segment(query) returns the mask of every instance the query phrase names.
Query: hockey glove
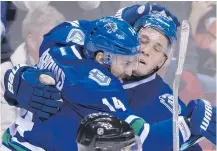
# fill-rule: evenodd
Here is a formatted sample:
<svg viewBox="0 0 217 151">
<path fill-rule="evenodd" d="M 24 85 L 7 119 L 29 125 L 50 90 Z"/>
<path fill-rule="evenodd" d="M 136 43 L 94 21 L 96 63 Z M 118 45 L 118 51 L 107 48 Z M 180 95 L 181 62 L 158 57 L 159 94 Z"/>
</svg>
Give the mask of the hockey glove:
<svg viewBox="0 0 217 151">
<path fill-rule="evenodd" d="M 23 108 L 33 113 L 34 117 L 37 117 L 44 120 L 57 113 L 63 102 L 61 98 L 60 92 L 55 88 L 55 81 L 52 77 L 52 76 L 49 72 L 41 71 L 37 69 L 32 67 L 16 65 L 14 68 L 7 71 L 4 78 L 5 80 L 5 87 L 6 89 L 5 94 L 5 98 L 7 102 L 11 105 L 15 105 L 15 106 Z"/>
<path fill-rule="evenodd" d="M 172 19 L 176 25 L 176 27 L 178 27 L 180 26 L 180 22 L 178 21 L 177 17 L 171 14 L 166 8 L 161 6 L 162 5 L 154 4 L 152 5 L 148 3 L 144 4 L 146 5 L 134 5 L 130 7 L 123 8 L 119 10 L 118 11 L 115 15 L 115 17 L 124 19 L 126 21 L 131 25 L 133 26 L 136 21 L 141 17 L 145 15 L 147 15 L 154 12 L 157 12 L 165 14 L 167 17 Z"/>
<path fill-rule="evenodd" d="M 198 100 L 192 100 L 187 106 L 187 117 L 190 118 L 190 125 L 191 133 L 194 135 L 201 135 L 205 137 L 209 140 L 214 144 L 216 144 L 216 107 L 212 106 L 214 107 L 211 106 L 210 102 L 200 99 L 196 99 Z"/>
</svg>

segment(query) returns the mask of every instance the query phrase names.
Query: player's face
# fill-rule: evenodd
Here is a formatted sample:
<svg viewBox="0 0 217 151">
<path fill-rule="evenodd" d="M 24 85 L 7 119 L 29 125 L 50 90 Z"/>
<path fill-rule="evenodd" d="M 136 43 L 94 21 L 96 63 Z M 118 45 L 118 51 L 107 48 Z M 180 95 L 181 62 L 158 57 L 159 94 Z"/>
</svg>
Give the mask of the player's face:
<svg viewBox="0 0 217 151">
<path fill-rule="evenodd" d="M 157 66 L 160 67 L 161 67 L 164 62 L 166 58 L 165 53 L 163 53 L 167 51 L 169 45 L 168 43 L 168 39 L 163 35 L 159 32 L 153 29 L 149 28 L 144 28 L 146 29 L 142 29 L 139 33 L 139 38 L 141 45 L 141 51 L 139 57 L 139 62 L 137 70 L 136 69 L 133 73 L 134 76 L 143 76 L 148 74 L 152 72 Z"/>
<path fill-rule="evenodd" d="M 115 60 L 112 61 L 111 70 L 112 73 L 120 80 L 130 78 L 128 77 L 132 76 L 132 72 L 137 69 L 138 65 L 138 55 L 130 56 L 117 55 L 116 57 L 115 55 Z"/>
</svg>

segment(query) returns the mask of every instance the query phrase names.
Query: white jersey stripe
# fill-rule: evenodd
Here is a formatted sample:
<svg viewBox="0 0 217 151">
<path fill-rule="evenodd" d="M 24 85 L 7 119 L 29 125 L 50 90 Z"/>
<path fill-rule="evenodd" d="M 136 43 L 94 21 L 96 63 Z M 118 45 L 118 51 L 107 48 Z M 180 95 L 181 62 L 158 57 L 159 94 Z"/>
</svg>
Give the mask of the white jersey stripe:
<svg viewBox="0 0 217 151">
<path fill-rule="evenodd" d="M 128 116 L 125 120 L 126 122 L 130 124 L 134 119 L 139 118 L 140 120 L 140 117 L 133 115 Z"/>
<path fill-rule="evenodd" d="M 150 125 L 146 123 L 144 124 L 144 128 L 140 136 L 141 142 L 143 144 L 149 133 L 150 129 Z"/>
<path fill-rule="evenodd" d="M 124 84 L 123 87 L 125 89 L 129 89 L 137 86 L 141 84 L 149 82 L 156 78 L 156 74 L 153 74 L 153 75 L 145 79 L 138 81 L 127 84 Z"/>
<path fill-rule="evenodd" d="M 82 59 L 82 58 L 80 54 L 76 48 L 75 49 L 75 45 L 71 46 L 71 48 L 73 52 L 76 56 L 77 58 Z"/>
<path fill-rule="evenodd" d="M 44 149 L 33 145 L 27 142 L 19 142 L 16 137 L 12 137 L 11 139 L 13 144 L 13 142 L 15 142 L 33 151 L 46 151 Z"/>
</svg>

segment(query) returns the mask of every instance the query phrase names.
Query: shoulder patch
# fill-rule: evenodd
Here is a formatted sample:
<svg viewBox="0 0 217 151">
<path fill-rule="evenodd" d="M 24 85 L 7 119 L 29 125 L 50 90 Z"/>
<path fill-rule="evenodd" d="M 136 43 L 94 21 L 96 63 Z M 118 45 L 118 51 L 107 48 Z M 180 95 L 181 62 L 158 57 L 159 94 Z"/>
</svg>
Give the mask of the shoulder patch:
<svg viewBox="0 0 217 151">
<path fill-rule="evenodd" d="M 89 76 L 88 77 L 93 80 L 97 82 L 99 85 L 104 86 L 108 86 L 110 84 L 111 80 L 111 78 L 102 73 L 100 70 L 96 69 L 92 69 L 89 73 Z"/>
<path fill-rule="evenodd" d="M 85 35 L 82 30 L 75 28 L 73 28 L 69 33 L 66 39 L 66 42 L 70 42 L 71 41 L 75 43 L 80 45 L 84 45 Z"/>
<path fill-rule="evenodd" d="M 171 113 L 173 113 L 173 105 L 174 99 L 173 95 L 169 94 L 164 94 L 160 96 L 159 97 L 160 101 L 164 106 L 168 108 Z M 179 104 L 179 115 L 181 112 L 181 107 Z"/>
</svg>

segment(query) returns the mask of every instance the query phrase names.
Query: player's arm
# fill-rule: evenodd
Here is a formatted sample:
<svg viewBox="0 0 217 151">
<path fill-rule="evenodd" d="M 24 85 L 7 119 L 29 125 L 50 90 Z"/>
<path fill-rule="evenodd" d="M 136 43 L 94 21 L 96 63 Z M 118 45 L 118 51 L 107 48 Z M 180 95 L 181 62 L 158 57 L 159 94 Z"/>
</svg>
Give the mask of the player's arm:
<svg viewBox="0 0 217 151">
<path fill-rule="evenodd" d="M 60 90 L 62 89 L 64 81 L 64 73 L 56 61 L 57 59 L 61 62 L 68 62 L 71 60 L 82 59 L 76 47 L 78 45 L 72 45 L 74 46 L 62 47 L 48 48 L 41 56 L 39 60 L 38 66 L 39 68 L 27 66 L 28 65 L 16 65 L 13 69 L 9 69 L 6 73 L 4 77 L 4 81 L 6 90 L 4 95 L 7 102 L 12 105 L 23 108 L 27 110 L 31 111 L 40 117 L 46 119 L 57 112 L 62 104 L 62 101 L 60 97 Z M 40 76 L 44 74 L 49 75 L 55 79 L 51 84 L 44 83 L 40 81 Z"/>
<path fill-rule="evenodd" d="M 115 17 L 124 19 L 126 21 L 131 25 L 133 26 L 136 21 L 142 16 L 147 15 L 154 12 L 164 13 L 165 14 L 173 20 L 177 26 L 178 28 L 180 25 L 180 24 L 177 18 L 177 17 L 170 13 L 170 11 L 166 8 L 160 5 L 156 4 L 151 4 L 147 3 L 144 5 L 135 5 L 128 7 L 123 8 L 117 11 L 117 14 L 116 12 Z"/>
<path fill-rule="evenodd" d="M 57 56 L 59 60 L 67 57 L 61 57 L 67 52 L 73 52 L 73 59 L 80 59 L 82 58 L 79 53 L 77 49 L 78 44 L 75 45 L 75 42 L 79 43 L 82 42 L 82 39 L 77 39 L 73 36 L 76 35 L 81 38 L 82 31 L 79 30 L 79 22 L 75 21 L 73 22 L 65 22 L 60 24 L 55 27 L 47 34 L 46 34 L 42 44 L 40 48 L 40 56 L 38 66 L 41 70 L 47 70 L 45 71 L 40 71 L 39 69 L 35 68 L 25 65 L 18 65 L 11 69 L 7 71 L 4 77 L 5 84 L 6 88 L 5 95 L 6 101 L 11 105 L 24 108 L 31 111 L 40 117 L 47 119 L 51 115 L 56 113 L 61 105 L 60 96 L 59 90 L 54 87 L 60 88 L 63 82 L 57 78 L 57 83 L 55 83 L 55 80 L 50 80 L 53 81 L 51 85 L 56 85 L 54 86 L 48 86 L 48 83 L 44 83 L 40 81 L 40 75 L 45 74 L 50 75 L 54 75 L 54 71 L 52 74 L 50 69 L 52 65 L 57 64 L 53 60 L 50 59 L 51 57 L 50 53 Z M 68 60 L 64 60 L 67 62 Z M 58 69 L 58 73 L 60 73 Z M 54 62 L 48 62 L 52 61 Z"/>
<path fill-rule="evenodd" d="M 155 151 L 164 150 L 172 150 L 173 144 L 173 135 L 172 122 L 172 118 L 155 124 L 149 124 L 143 119 L 133 114 L 130 110 L 120 99 L 116 98 L 112 100 L 114 101 L 109 102 L 104 100 L 103 104 L 107 106 L 111 112 L 111 114 L 112 114 L 122 119 L 123 119 L 130 124 L 136 134 L 140 137 L 141 141 L 143 144 L 143 149 L 151 150 Z M 208 119 L 210 119 L 210 125 L 211 126 L 207 127 L 207 131 L 203 131 L 203 133 L 201 133 L 200 126 L 199 122 L 204 122 L 201 120 L 207 116 L 205 112 L 205 105 L 200 108 L 200 112 L 202 110 L 204 111 L 200 113 L 200 118 L 196 117 L 199 113 L 198 113 L 198 102 L 196 107 L 195 103 L 193 108 L 188 106 L 188 112 L 190 119 L 191 117 L 190 124 L 186 118 L 187 117 L 180 116 L 179 119 L 179 125 L 180 134 L 179 136 L 180 144 L 182 144 L 191 139 L 192 135 L 193 134 L 198 136 L 200 135 L 204 136 L 208 139 L 214 143 L 216 139 L 215 136 L 215 132 L 216 132 L 214 124 L 216 124 L 215 119 L 215 110 L 214 106 L 212 110 L 213 110 L 212 115 L 208 114 L 213 117 Z M 212 107 L 209 106 L 210 110 Z M 191 104 L 188 105 L 192 106 Z M 197 133 L 194 132 L 196 131 Z"/>
<path fill-rule="evenodd" d="M 179 121 L 179 137 L 180 145 L 184 144 L 185 142 L 190 141 L 196 137 L 194 136 L 204 136 L 214 144 L 216 144 L 216 107 L 212 107 L 208 101 L 202 100 L 195 100 L 190 102 L 187 108 L 188 117 L 179 116 Z M 147 136 L 143 143 L 143 149 L 156 150 L 172 150 L 173 143 L 172 142 L 173 138 L 172 123 L 172 118 L 155 124 L 149 125 Z M 143 133 L 139 134 L 140 138 L 144 137 Z M 190 119 L 190 122 L 186 119 Z M 157 145 L 154 144 L 159 144 Z"/>
<path fill-rule="evenodd" d="M 121 91 L 121 89 L 115 94 L 114 92 L 113 95 L 114 97 L 103 99 L 102 102 L 105 107 L 104 111 L 114 115 L 127 122 L 133 129 L 136 135 L 140 137 L 141 142 L 143 145 L 143 150 L 151 150 L 155 151 L 164 150 L 171 150 L 172 148 L 172 121 L 171 119 L 166 121 L 151 125 L 145 121 L 146 120 L 142 118 L 133 114 L 125 101 L 128 99 L 126 97 L 125 99 L 124 91 Z"/>
<path fill-rule="evenodd" d="M 60 95 L 59 91 L 63 85 L 63 80 L 64 74 L 58 66 L 56 60 L 68 62 L 72 59 L 82 59 L 82 58 L 77 47 L 78 45 L 73 43 L 72 29 L 76 29 L 75 34 L 80 32 L 76 26 L 76 28 L 72 27 L 71 23 L 63 23 L 51 30 L 51 32 L 47 35 L 47 39 L 44 41 L 54 41 L 50 43 L 44 42 L 48 45 L 45 46 L 56 46 L 54 47 L 50 47 L 46 50 L 40 49 L 42 54 L 39 59 L 38 68 L 32 67 L 25 65 L 18 65 L 11 69 L 7 71 L 4 77 L 4 81 L 6 89 L 5 94 L 5 98 L 8 103 L 15 106 L 24 108 L 27 110 L 31 111 L 37 115 L 46 119 L 50 117 L 50 115 L 55 114 L 61 106 Z M 40 75 L 43 74 L 51 75 L 59 74 L 58 78 L 54 78 L 52 85 L 56 86 L 48 86 L 48 84 L 40 82 Z M 61 27 L 65 27 L 66 25 L 69 29 L 65 30 L 66 35 L 59 39 L 55 36 L 51 36 L 52 34 L 59 35 L 54 31 L 63 32 Z M 52 44 L 56 44 L 55 43 L 70 45 L 65 47 L 59 47 Z M 54 56 L 57 59 L 53 61 Z M 67 41 L 67 38 L 72 40 Z"/>
</svg>

